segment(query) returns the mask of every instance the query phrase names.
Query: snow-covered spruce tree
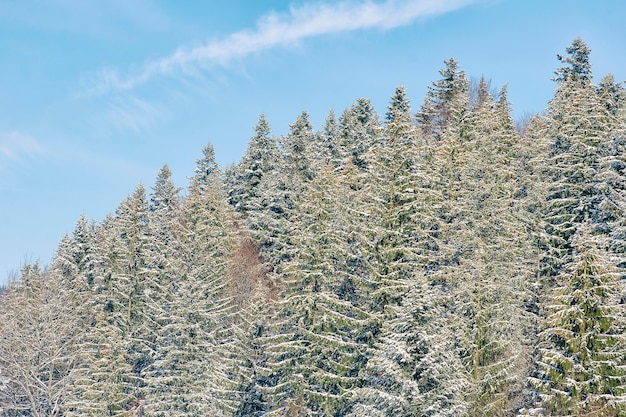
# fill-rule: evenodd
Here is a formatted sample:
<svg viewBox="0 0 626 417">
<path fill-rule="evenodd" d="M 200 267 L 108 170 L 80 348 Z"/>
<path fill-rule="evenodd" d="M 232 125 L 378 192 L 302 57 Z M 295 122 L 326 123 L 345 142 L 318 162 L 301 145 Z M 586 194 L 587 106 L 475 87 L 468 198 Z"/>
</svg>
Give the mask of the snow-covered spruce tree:
<svg viewBox="0 0 626 417">
<path fill-rule="evenodd" d="M 355 390 L 355 403 L 349 416 L 389 417 L 394 416 L 464 416 L 468 409 L 465 393 L 470 387 L 470 376 L 462 360 L 462 349 L 458 335 L 466 330 L 453 313 L 453 306 L 449 294 L 444 291 L 441 285 L 433 284 L 422 273 L 417 273 L 401 307 L 395 309 L 396 313 L 394 317 L 385 321 L 382 327 L 380 339 L 370 350 L 367 365 L 361 373 L 362 386 Z"/>
<path fill-rule="evenodd" d="M 577 82 L 569 80 L 561 84 L 548 108 L 546 130 L 538 133 L 551 143 L 550 155 L 545 161 L 545 179 L 546 183 L 544 209 L 542 215 L 545 224 L 542 245 L 544 256 L 541 265 L 542 275 L 549 276 L 557 274 L 562 266 L 571 260 L 570 240 L 576 231 L 577 226 L 586 215 L 596 210 L 599 197 L 592 181 L 597 173 L 603 126 L 599 123 L 600 111 L 595 95 L 591 89 L 583 87 Z"/>
<path fill-rule="evenodd" d="M 12 416 L 26 415 L 35 417 L 52 416 L 62 416 L 68 408 L 67 402 L 76 376 L 75 373 L 80 363 L 80 338 L 85 326 L 84 320 L 73 312 L 73 308 L 75 304 L 73 292 L 64 287 L 62 277 L 48 271 L 43 271 L 36 264 L 24 266 L 19 281 L 12 282 L 2 296 L 0 307 L 0 409 L 3 415 Z"/>
<path fill-rule="evenodd" d="M 305 112 L 291 126 L 290 133 L 280 140 L 282 149 L 282 157 L 277 172 L 277 177 L 270 179 L 267 198 L 270 204 L 264 218 L 265 239 L 260 240 L 266 246 L 265 253 L 269 259 L 273 270 L 272 277 L 280 289 L 280 299 L 275 317 L 275 323 L 271 324 L 262 341 L 267 357 L 262 359 L 266 372 L 260 377 L 261 393 L 265 392 L 267 410 L 276 413 L 286 412 L 298 402 L 300 408 L 310 409 L 315 406 L 302 396 L 308 387 L 308 382 L 302 373 L 303 367 L 309 364 L 309 358 L 302 349 L 305 344 L 310 344 L 310 340 L 297 340 L 302 336 L 296 336 L 299 317 L 305 313 L 297 297 L 310 298 L 308 291 L 302 292 L 308 285 L 299 281 L 303 278 L 298 274 L 297 268 L 315 269 L 317 265 L 307 266 L 304 251 L 319 250 L 318 245 L 305 244 L 306 240 L 314 238 L 310 232 L 303 233 L 309 227 L 319 227 L 313 225 L 315 215 L 307 207 L 316 203 L 309 201 L 309 194 L 315 187 L 312 183 L 317 183 L 313 161 L 314 133 Z"/>
<path fill-rule="evenodd" d="M 463 71 L 460 70 L 458 62 L 453 58 L 450 58 L 444 61 L 446 67 L 438 72 L 443 77 L 429 86 L 424 102 L 417 113 L 417 121 L 423 132 L 426 136 L 436 142 L 440 140 L 451 115 L 451 105 L 455 97 L 460 93 L 467 89 L 468 85 Z"/>
<path fill-rule="evenodd" d="M 355 393 L 356 402 L 350 415 L 392 416 L 397 415 L 459 415 L 464 408 L 463 390 L 468 387 L 467 376 L 453 331 L 456 318 L 450 320 L 450 307 L 441 286 L 436 284 L 431 276 L 439 267 L 443 242 L 439 239 L 440 227 L 437 210 L 442 200 L 437 174 L 430 165 L 434 162 L 432 149 L 413 124 L 409 103 L 403 88 L 399 86 L 388 109 L 384 134 L 379 146 L 373 148 L 368 178 L 363 185 L 370 217 L 365 235 L 369 237 L 369 262 L 370 279 L 374 286 L 371 310 L 376 313 L 383 324 L 380 338 L 368 351 L 369 361 L 361 373 L 362 385 Z"/>
<path fill-rule="evenodd" d="M 626 88 L 620 83 L 616 82 L 612 74 L 608 74 L 602 78 L 596 89 L 596 92 L 604 106 L 613 116 L 618 117 L 626 105 Z"/>
<path fill-rule="evenodd" d="M 178 266 L 176 262 L 179 252 L 178 234 L 180 233 L 180 216 L 181 204 L 180 189 L 174 185 L 170 168 L 166 165 L 160 170 L 150 196 L 148 216 L 151 240 L 149 267 L 150 271 L 150 296 L 152 320 L 159 326 L 168 321 L 167 314 L 163 309 L 171 298 L 171 287 L 178 278 Z"/>
<path fill-rule="evenodd" d="M 526 304 L 532 297 L 529 284 L 534 272 L 532 243 L 523 211 L 522 171 L 517 161 L 518 136 L 513 124 L 505 85 L 497 102 L 488 97 L 468 115 L 472 125 L 463 141 L 462 163 L 459 167 L 460 183 L 457 194 L 457 206 L 456 220 L 460 225 L 451 238 L 461 250 L 460 264 L 449 266 L 458 281 L 457 302 L 464 303 L 464 317 L 467 321 L 466 350 L 464 358 L 470 372 L 472 385 L 467 398 L 471 407 L 468 414 L 475 416 L 496 416 L 510 414 L 521 405 L 521 393 L 529 366 L 529 358 L 535 317 L 528 312 Z"/>
<path fill-rule="evenodd" d="M 61 279 L 65 288 L 73 294 L 72 310 L 74 315 L 81 318 L 85 325 L 80 337 L 76 342 L 78 356 L 72 388 L 66 397 L 64 411 L 67 416 L 133 415 L 132 402 L 136 398 L 132 393 L 133 370 L 127 359 L 128 344 L 121 338 L 121 329 L 109 322 L 110 292 L 110 281 L 105 278 L 109 265 L 107 257 L 109 253 L 107 244 L 113 236 L 109 227 L 111 220 L 97 227 L 88 221 L 85 216 L 81 216 L 72 235 L 62 239 L 53 264 L 53 273 Z"/>
<path fill-rule="evenodd" d="M 229 353 L 233 338 L 231 327 L 233 311 L 231 300 L 228 294 L 227 257 L 233 244 L 232 208 L 228 205 L 226 194 L 214 156 L 213 147 L 209 145 L 203 149 L 204 158 L 198 161 L 195 175 L 191 180 L 190 190 L 175 230 L 177 254 L 172 260 L 172 270 L 176 275 L 162 288 L 165 292 L 163 310 L 169 319 L 158 327 L 154 361 L 144 371 L 147 386 L 146 397 L 143 401 L 142 412 L 147 416 L 230 415 L 234 409 L 237 396 L 233 376 L 229 374 L 233 359 Z"/>
<path fill-rule="evenodd" d="M 337 416 L 346 414 L 354 398 L 354 390 L 359 384 L 358 374 L 364 363 L 366 349 L 372 342 L 378 326 L 369 311 L 369 288 L 364 276 L 353 275 L 351 248 L 356 242 L 347 208 L 352 200 L 346 176 L 327 167 L 308 183 L 296 202 L 298 218 L 293 227 L 297 229 L 290 241 L 296 250 L 293 256 L 281 265 L 280 273 L 276 273 L 276 280 L 282 287 L 273 325 L 263 340 L 267 355 L 266 366 L 268 370 L 264 390 L 267 399 L 268 415 L 300 415 Z"/>
<path fill-rule="evenodd" d="M 149 209 L 145 188 L 140 184 L 132 194 L 121 203 L 116 211 L 116 224 L 114 232 L 118 234 L 118 241 L 117 256 L 111 278 L 115 287 L 113 307 L 119 309 L 116 313 L 118 324 L 123 333 L 123 337 L 128 341 L 128 359 L 137 377 L 141 375 L 144 368 L 152 362 L 153 358 L 156 326 L 151 315 L 152 307 L 150 300 L 151 290 L 151 238 L 148 213 Z M 138 379 L 139 386 L 144 384 Z"/>
<path fill-rule="evenodd" d="M 518 394 L 527 368 L 525 352 L 529 348 L 523 344 L 529 323 L 524 317 L 525 279 L 531 270 L 526 257 L 530 247 L 517 211 L 518 185 L 514 151 L 517 139 L 504 89 L 497 103 L 486 93 L 470 112 L 467 90 L 461 87 L 449 104 L 449 116 L 432 161 L 422 164 L 418 172 L 423 181 L 420 195 L 430 195 L 430 204 L 418 209 L 416 218 L 429 218 L 431 226 L 416 232 L 431 239 L 426 248 L 438 248 L 428 253 L 434 261 L 416 281 L 411 294 L 414 299 L 424 292 L 424 305 L 412 308 L 413 315 L 425 326 L 418 338 L 409 334 L 420 348 L 413 351 L 414 376 L 413 387 L 421 388 L 421 394 L 408 404 L 411 415 L 459 415 L 502 415 L 516 408 Z M 445 369 L 434 358 L 446 358 L 449 368 Z M 394 324 L 400 328 L 407 322 L 398 321 Z M 400 310 L 405 317 L 411 310 Z"/>
<path fill-rule="evenodd" d="M 97 261 L 99 256 L 97 243 L 98 229 L 93 222 L 88 221 L 83 214 L 79 219 L 72 234 L 64 236 L 60 242 L 52 266 L 52 274 L 59 279 L 64 289 L 72 294 L 73 305 L 71 306 L 73 313 L 86 324 L 81 338 L 75 341 L 79 352 L 75 374 L 76 380 L 75 385 L 66 397 L 66 413 L 71 415 L 76 404 L 82 401 L 84 385 L 82 385 L 84 374 L 90 366 L 91 359 L 89 355 L 92 345 L 89 336 L 95 325 L 96 310 L 100 309 L 96 296 Z"/>
<path fill-rule="evenodd" d="M 584 222 L 573 239 L 574 259 L 572 267 L 562 270 L 556 280 L 558 285 L 551 291 L 550 302 L 546 304 L 547 314 L 539 345 L 539 373 L 530 380 L 542 393 L 543 405 L 551 415 L 601 416 L 624 415 L 626 411 L 626 339 L 624 335 L 626 327 L 624 305 L 620 301 L 624 291 L 623 283 L 620 279 L 610 253 L 605 250 L 606 244 L 601 236 L 592 234 L 593 226 L 588 222 Z"/>
<path fill-rule="evenodd" d="M 84 389 L 82 400 L 74 404 L 74 414 L 79 415 L 97 415 L 105 411 L 110 415 L 131 415 L 135 413 L 145 385 L 142 376 L 144 370 L 153 360 L 156 327 L 152 319 L 146 292 L 150 289 L 149 261 L 151 248 L 148 218 L 148 205 L 144 188 L 140 184 L 134 192 L 121 203 L 116 212 L 116 216 L 107 218 L 99 228 L 98 245 L 96 252 L 94 280 L 94 319 L 95 323 L 86 336 L 88 349 L 84 358 L 89 365 L 81 368 L 81 385 Z"/>
<path fill-rule="evenodd" d="M 281 153 L 272 175 L 266 176 L 261 186 L 262 190 L 260 210 L 256 213 L 251 226 L 264 258 L 274 268 L 278 268 L 280 263 L 290 258 L 293 246 L 289 240 L 294 231 L 293 225 L 297 216 L 296 201 L 304 190 L 306 182 L 310 181 L 315 177 L 317 169 L 313 155 L 313 145 L 316 140 L 314 132 L 307 113 L 303 111 L 290 127 L 289 134 L 279 139 Z"/>
<path fill-rule="evenodd" d="M 79 293 L 87 293 L 93 289 L 93 283 L 94 279 L 93 274 L 94 264 L 93 260 L 95 247 L 95 241 L 96 227 L 94 223 L 89 221 L 84 214 L 81 216 L 77 222 L 72 235 L 67 235 L 62 238 L 59 244 L 53 264 L 56 273 L 60 275 L 68 288 L 72 288 Z"/>
<path fill-rule="evenodd" d="M 371 278 L 377 289 L 372 295 L 375 303 L 372 309 L 383 313 L 386 307 L 402 304 L 403 294 L 407 292 L 415 272 L 435 266 L 438 246 L 433 238 L 439 228 L 435 213 L 434 199 L 440 199 L 440 194 L 433 188 L 434 178 L 428 176 L 426 168 L 432 161 L 432 151 L 414 125 L 410 104 L 403 86 L 396 89 L 389 105 L 381 137 L 369 155 L 370 170 L 364 177 L 363 193 L 366 197 L 365 205 L 371 217 L 366 234 L 370 244 L 371 268 Z"/>
<path fill-rule="evenodd" d="M 544 254 L 541 265 L 541 274 L 548 277 L 558 273 L 561 267 L 571 261 L 572 248 L 569 241 L 575 233 L 581 221 L 588 216 L 593 222 L 597 233 L 612 234 L 616 241 L 608 241 L 609 245 L 616 248 L 615 252 L 620 253 L 619 240 L 624 240 L 617 231 L 623 227 L 620 220 L 623 216 L 622 201 L 620 190 L 624 186 L 621 178 L 623 149 L 622 140 L 623 124 L 607 104 L 612 98 L 598 95 L 597 90 L 591 83 L 591 73 L 587 58 L 584 65 L 579 65 L 575 55 L 570 61 L 572 66 L 570 77 L 564 80 L 559 79 L 559 84 L 540 129 L 534 129 L 533 134 L 539 142 L 545 141 L 549 147 L 550 156 L 537 164 L 543 173 L 544 186 L 542 216 L 544 220 L 543 235 L 540 243 Z M 577 68 L 581 66 L 585 68 L 581 76 Z"/>
<path fill-rule="evenodd" d="M 166 217 L 174 217 L 172 214 L 166 215 L 167 212 L 175 210 L 179 206 L 180 198 L 179 194 L 180 190 L 172 181 L 172 172 L 166 163 L 161 169 L 158 174 L 150 196 L 150 212 L 160 214 Z M 160 212 L 164 210 L 164 214 Z"/>
<path fill-rule="evenodd" d="M 320 159 L 323 164 L 336 168 L 342 165 L 341 133 L 340 127 L 337 121 L 334 110 L 331 109 L 325 120 L 323 131 L 320 133 L 321 137 L 321 146 Z"/>
<path fill-rule="evenodd" d="M 142 400 L 141 412 L 145 415 L 163 415 L 165 408 L 163 404 L 170 400 L 168 396 L 170 388 L 168 384 L 175 385 L 163 376 L 165 372 L 163 358 L 172 348 L 171 329 L 179 324 L 176 316 L 183 302 L 179 289 L 181 285 L 182 267 L 182 251 L 181 200 L 179 195 L 180 189 L 174 185 L 170 168 L 166 164 L 159 172 L 150 197 L 148 216 L 151 242 L 148 265 L 148 287 L 145 292 L 146 308 L 153 326 L 155 337 L 153 362 L 143 370 L 141 376 L 145 384 Z M 203 171 L 211 170 L 211 166 L 202 166 Z"/>
<path fill-rule="evenodd" d="M 340 160 L 343 160 L 344 166 L 348 161 L 362 171 L 367 169 L 366 155 L 374 145 L 379 134 L 380 126 L 379 118 L 369 99 L 363 98 L 359 99 L 343 112 L 339 120 L 340 124 Z"/>
<path fill-rule="evenodd" d="M 169 312 L 167 307 L 173 296 L 171 290 L 179 276 L 179 266 L 177 259 L 180 251 L 178 237 L 180 230 L 180 214 L 181 206 L 180 189 L 174 185 L 170 168 L 166 164 L 159 172 L 150 197 L 148 216 L 151 241 L 149 256 L 149 291 L 146 291 L 149 313 L 157 331 L 163 325 L 169 322 Z"/>
<path fill-rule="evenodd" d="M 276 140 L 270 136 L 271 132 L 270 126 L 264 114 L 261 114 L 257 124 L 254 129 L 254 133 L 241 160 L 234 170 L 233 183 L 228 193 L 230 204 L 245 216 L 253 217 L 264 209 L 261 184 L 272 172 L 275 168 L 279 154 Z M 249 220 L 254 224 L 254 219 Z"/>
<path fill-rule="evenodd" d="M 66 414 L 70 416 L 131 416 L 136 414 L 136 400 L 138 395 L 135 388 L 137 380 L 131 364 L 128 360 L 129 340 L 124 337 L 122 326 L 124 314 L 124 307 L 114 273 L 118 269 L 117 264 L 118 251 L 121 247 L 115 219 L 109 215 L 96 229 L 92 251 L 93 271 L 93 292 L 85 307 L 89 313 L 89 324 L 81 338 L 80 365 L 76 372 L 76 376 Z"/>
<path fill-rule="evenodd" d="M 257 296 L 257 288 L 252 289 L 241 281 L 244 275 L 232 273 L 240 259 L 236 256 L 243 239 L 235 210 L 228 204 L 226 192 L 220 171 L 215 171 L 211 177 L 202 179 L 197 175 L 191 179 L 190 195 L 185 208 L 185 221 L 189 247 L 184 252 L 191 258 L 196 257 L 197 261 L 187 263 L 197 266 L 189 272 L 189 287 L 192 300 L 202 312 L 202 331 L 207 344 L 204 350 L 207 355 L 202 365 L 208 372 L 205 377 L 206 391 L 202 394 L 209 398 L 209 415 L 232 415 L 239 406 L 242 395 L 240 391 L 245 381 L 249 379 L 248 358 L 246 348 L 250 335 L 245 324 L 246 320 L 254 320 L 254 306 L 249 306 L 249 297 Z M 196 187 L 199 182 L 205 182 L 207 187 Z M 256 247 L 252 244 L 253 252 L 258 256 Z M 211 164 L 217 166 L 213 158 Z"/>
<path fill-rule="evenodd" d="M 571 45 L 565 49 L 568 56 L 563 56 L 557 53 L 557 59 L 568 66 L 559 68 L 555 72 L 556 77 L 552 79 L 560 83 L 569 80 L 578 83 L 583 87 L 587 86 L 591 83 L 592 77 L 591 65 L 589 57 L 591 50 L 579 36 L 573 40 Z"/>
<path fill-rule="evenodd" d="M 608 245 L 613 255 L 622 258 L 617 263 L 621 269 L 626 267 L 626 222 L 625 218 L 626 196 L 626 162 L 624 158 L 626 151 L 626 89 L 612 81 L 612 75 L 603 78 L 598 88 L 598 97 L 601 105 L 608 110 L 605 116 L 604 138 L 599 163 L 598 173 L 596 177 L 597 184 L 596 188 L 602 196 L 602 200 L 599 205 L 601 215 L 598 219 L 601 227 L 595 226 L 604 233 L 609 235 Z"/>
</svg>

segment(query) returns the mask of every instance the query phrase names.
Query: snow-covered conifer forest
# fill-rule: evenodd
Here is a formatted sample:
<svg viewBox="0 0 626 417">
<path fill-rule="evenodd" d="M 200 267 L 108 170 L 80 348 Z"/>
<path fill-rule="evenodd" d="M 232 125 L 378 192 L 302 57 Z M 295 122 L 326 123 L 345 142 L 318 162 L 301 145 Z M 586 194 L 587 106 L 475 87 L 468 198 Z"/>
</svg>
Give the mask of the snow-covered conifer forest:
<svg viewBox="0 0 626 417">
<path fill-rule="evenodd" d="M 62 238 L 51 266 L 28 265 L 0 295 L 0 414 L 4 416 L 469 416 L 626 416 L 626 88 L 611 76 L 593 77 L 589 47 L 576 38 L 556 63 L 554 95 L 543 114 L 515 124 L 505 86 L 497 92 L 484 79 L 472 84 L 455 59 L 447 59 L 420 106 L 414 108 L 401 85 L 380 113 L 363 97 L 338 115 L 331 111 L 322 130 L 316 131 L 303 111 L 284 136 L 273 137 L 269 121 L 261 115 L 240 163 L 225 169 L 217 165 L 211 144 L 200 151 L 195 173 L 184 191 L 174 184 L 167 164 L 150 187 L 139 186 L 102 222 L 80 217 L 72 234 Z"/>
</svg>

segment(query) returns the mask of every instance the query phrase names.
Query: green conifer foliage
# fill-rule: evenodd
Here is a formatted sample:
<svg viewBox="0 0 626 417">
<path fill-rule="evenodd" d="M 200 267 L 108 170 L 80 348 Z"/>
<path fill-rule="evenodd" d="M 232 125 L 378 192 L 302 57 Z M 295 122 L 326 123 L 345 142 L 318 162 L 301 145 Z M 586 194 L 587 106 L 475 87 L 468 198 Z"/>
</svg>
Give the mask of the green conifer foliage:
<svg viewBox="0 0 626 417">
<path fill-rule="evenodd" d="M 332 166 L 336 168 L 342 165 L 341 130 L 336 118 L 334 110 L 331 109 L 325 121 L 323 132 L 321 132 L 321 158 L 324 165 Z"/>
<path fill-rule="evenodd" d="M 624 335 L 624 308 L 620 301 L 623 291 L 623 283 L 619 280 L 609 254 L 603 249 L 605 245 L 600 238 L 591 236 L 591 226 L 587 222 L 574 241 L 576 253 L 572 269 L 564 270 L 558 277 L 559 285 L 554 288 L 547 309 L 544 331 L 540 334 L 539 353 L 539 374 L 530 380 L 541 392 L 545 407 L 555 415 L 623 415 L 626 409 L 626 339 Z"/>
<path fill-rule="evenodd" d="M 428 200 L 435 197 L 429 187 L 431 178 L 426 178 L 422 169 L 428 162 L 429 152 L 414 126 L 409 101 L 402 86 L 397 88 L 388 109 L 387 122 L 384 128 L 382 137 L 372 149 L 368 163 L 370 168 L 364 178 L 363 194 L 365 198 L 360 202 L 371 216 L 365 227 L 365 238 L 367 242 L 370 260 L 370 278 L 375 286 L 372 309 L 382 312 L 388 304 L 398 304 L 409 287 L 409 283 L 416 271 L 423 267 L 423 263 L 432 253 L 433 242 L 428 232 L 420 227 L 437 228 L 433 214 L 428 208 Z"/>
<path fill-rule="evenodd" d="M 554 80 L 559 82 L 568 81 L 568 80 L 579 84 L 584 87 L 590 85 L 592 78 L 591 66 L 589 58 L 591 50 L 580 37 L 575 38 L 570 46 L 566 48 L 566 53 L 570 56 L 557 55 L 558 60 L 563 63 L 569 65 L 566 67 L 561 67 L 555 71 L 556 76 Z"/>
<path fill-rule="evenodd" d="M 605 146 L 603 130 L 606 126 L 606 111 L 602 110 L 592 89 L 573 81 L 562 82 L 548 108 L 547 123 L 540 134 L 550 142 L 550 156 L 546 160 L 544 179 L 546 186 L 543 218 L 545 234 L 542 238 L 542 244 L 545 254 L 542 263 L 542 274 L 548 276 L 558 273 L 561 266 L 571 260 L 571 251 L 570 240 L 577 230 L 577 226 L 587 217 L 597 218 L 602 215 L 598 212 L 601 199 L 596 184 L 599 169 L 598 162 Z"/>
<path fill-rule="evenodd" d="M 280 274 L 275 279 L 282 284 L 281 298 L 277 304 L 275 323 L 264 339 L 267 355 L 267 390 L 273 412 L 289 415 L 345 415 L 352 401 L 352 391 L 358 384 L 358 374 L 364 362 L 364 352 L 372 341 L 375 324 L 367 308 L 368 288 L 363 279 L 350 273 L 350 246 L 356 243 L 346 211 L 349 191 L 344 174 L 336 173 L 329 167 L 319 172 L 317 177 L 307 184 L 307 188 L 298 201 L 298 232 L 291 239 L 298 252 L 287 262 L 282 265 Z"/>
<path fill-rule="evenodd" d="M 409 103 L 402 87 L 398 87 L 388 109 L 387 123 L 379 146 L 373 149 L 368 174 L 363 181 L 361 192 L 366 196 L 357 204 L 366 207 L 369 216 L 362 236 L 369 281 L 373 287 L 370 309 L 382 324 L 380 339 L 376 338 L 368 353 L 369 361 L 361 373 L 363 384 L 354 394 L 355 403 L 350 415 L 422 415 L 428 413 L 443 415 L 458 415 L 464 408 L 463 389 L 467 388 L 467 374 L 461 361 L 461 353 L 454 346 L 460 346 L 454 334 L 447 332 L 455 322 L 446 306 L 444 287 L 437 284 L 433 274 L 440 268 L 444 243 L 440 238 L 441 226 L 438 211 L 444 198 L 438 185 L 441 181 L 434 167 L 434 151 L 413 124 Z"/>
<path fill-rule="evenodd" d="M 425 135 L 436 142 L 441 140 L 443 132 L 452 114 L 452 110 L 451 106 L 455 98 L 459 94 L 467 91 L 469 84 L 465 76 L 464 72 L 459 69 L 459 63 L 453 58 L 443 61 L 446 67 L 438 72 L 443 77 L 429 86 L 424 102 L 417 114 L 417 120 Z"/>
<path fill-rule="evenodd" d="M 620 112 L 626 104 L 626 88 L 620 83 L 616 82 L 612 74 L 608 74 L 602 78 L 596 89 L 596 92 L 607 110 L 614 116 L 619 116 Z"/>
<path fill-rule="evenodd" d="M 67 415 L 76 416 L 132 416 L 137 412 L 137 394 L 136 387 L 139 381 L 128 358 L 129 340 L 124 337 L 122 329 L 124 305 L 120 298 L 118 283 L 115 278 L 117 254 L 120 247 L 114 218 L 109 216 L 95 230 L 94 243 L 91 249 L 93 265 L 93 291 L 90 298 L 82 307 L 87 313 L 88 325 L 80 341 L 81 362 L 76 374 L 76 379 L 70 399 Z"/>
<path fill-rule="evenodd" d="M 109 311 L 100 308 L 94 315 L 94 323 L 85 336 L 82 346 L 81 357 L 83 363 L 76 374 L 76 379 L 66 415 L 71 416 L 136 416 L 137 408 L 136 396 L 133 391 L 133 386 L 136 381 L 131 365 L 126 360 L 126 343 L 123 338 L 120 330 L 108 322 Z"/>
<path fill-rule="evenodd" d="M 380 126 L 378 115 L 372 105 L 370 100 L 362 98 L 356 101 L 352 106 L 344 111 L 339 120 L 341 133 L 341 145 L 343 160 L 347 161 L 349 159 L 352 165 L 357 167 L 362 171 L 367 169 L 367 163 L 366 156 L 370 150 L 374 145 L 379 134 Z"/>
<path fill-rule="evenodd" d="M 177 250 L 170 267 L 174 275 L 161 286 L 162 296 L 160 304 L 164 320 L 158 322 L 154 356 L 154 360 L 144 371 L 146 397 L 143 401 L 142 410 L 145 416 L 232 415 L 237 394 L 234 390 L 237 383 L 229 372 L 232 365 L 228 354 L 233 337 L 231 328 L 233 308 L 228 292 L 227 259 L 233 244 L 233 213 L 229 204 L 210 144 L 203 150 L 204 158 L 198 161 L 197 173 L 191 180 L 189 195 L 176 220 L 173 224 Z"/>
<path fill-rule="evenodd" d="M 238 211 L 252 217 L 258 216 L 258 212 L 264 210 L 262 182 L 266 181 L 276 167 L 278 161 L 279 153 L 275 139 L 270 136 L 271 131 L 269 123 L 262 113 L 254 130 L 255 134 L 251 139 L 241 161 L 234 170 L 235 181 L 229 192 L 229 201 Z"/>
<path fill-rule="evenodd" d="M 447 243 L 443 248 L 441 269 L 433 275 L 448 285 L 453 312 L 457 317 L 463 350 L 461 359 L 465 365 L 469 378 L 465 398 L 468 415 L 495 416 L 512 412 L 521 400 L 512 394 L 521 389 L 528 365 L 527 356 L 529 348 L 523 341 L 531 328 L 531 319 L 527 315 L 523 300 L 529 297 L 526 281 L 532 274 L 531 254 L 532 248 L 522 218 L 519 187 L 524 184 L 519 180 L 520 170 L 515 161 L 518 137 L 512 123 L 505 88 L 496 104 L 490 96 L 485 96 L 483 103 L 469 110 L 467 93 L 458 93 L 450 107 L 450 117 L 438 149 L 439 161 L 435 164 L 441 171 L 442 187 L 445 196 L 440 205 L 441 239 Z"/>
<path fill-rule="evenodd" d="M 362 387 L 355 390 L 354 405 L 349 416 L 451 416 L 466 415 L 469 405 L 465 396 L 470 387 L 470 377 L 462 359 L 462 350 L 460 336 L 464 329 L 451 308 L 453 302 L 446 288 L 432 282 L 423 275 L 416 274 L 410 290 L 406 295 L 402 306 L 395 309 L 395 316 L 385 321 L 382 327 L 381 337 L 371 350 L 367 364 L 361 373 L 363 381 Z"/>
<path fill-rule="evenodd" d="M 117 246 L 117 253 L 112 278 L 115 289 L 114 297 L 117 304 L 116 318 L 125 338 L 129 343 L 128 350 L 128 358 L 137 376 L 151 362 L 153 354 L 155 334 L 154 324 L 151 319 L 149 302 L 150 290 L 150 253 L 151 247 L 148 212 L 148 204 L 145 188 L 140 184 L 131 195 L 121 203 L 117 210 L 116 227 L 114 233 L 118 234 Z"/>
<path fill-rule="evenodd" d="M 85 216 L 81 215 L 71 236 L 65 236 L 59 244 L 54 262 L 54 270 L 63 277 L 65 284 L 69 287 L 73 287 L 79 292 L 86 292 L 92 290 L 93 282 L 94 278 L 93 273 L 94 266 L 93 261 L 95 241 L 95 224 L 89 222 Z"/>
<path fill-rule="evenodd" d="M 298 213 L 296 202 L 301 196 L 307 185 L 315 176 L 317 169 L 313 148 L 316 138 L 307 113 L 303 112 L 290 127 L 290 132 L 279 140 L 281 151 L 280 157 L 277 162 L 275 171 L 262 182 L 262 208 L 252 221 L 251 226 L 253 228 L 255 237 L 260 244 L 261 252 L 272 268 L 278 268 L 280 263 L 289 259 L 292 255 L 293 246 L 289 240 L 294 231 L 295 223 Z"/>
</svg>

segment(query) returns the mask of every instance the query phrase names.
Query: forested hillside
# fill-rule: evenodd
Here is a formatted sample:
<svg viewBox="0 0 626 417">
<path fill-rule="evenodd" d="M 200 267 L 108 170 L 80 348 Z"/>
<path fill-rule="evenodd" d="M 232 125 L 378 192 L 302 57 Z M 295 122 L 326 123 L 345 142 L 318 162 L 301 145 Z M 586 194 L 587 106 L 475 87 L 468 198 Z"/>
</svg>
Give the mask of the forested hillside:
<svg viewBox="0 0 626 417">
<path fill-rule="evenodd" d="M 295 120 L 286 136 L 273 137 L 268 120 L 262 114 L 239 164 L 221 170 L 210 144 L 204 148 L 185 193 L 173 183 L 170 169 L 164 165 L 150 190 L 140 184 L 111 215 L 98 223 L 81 216 L 72 234 L 62 239 L 51 266 L 25 265 L 19 277 L 0 294 L 0 410 L 9 416 L 626 416 L 626 217 L 626 89 L 609 74 L 596 81 L 590 63 L 590 49 L 576 38 L 556 64 L 554 96 L 544 113 L 516 126 L 505 86 L 495 92 L 484 78 L 473 84 L 453 58 L 447 60 L 419 108 L 412 108 L 403 86 L 398 87 L 381 115 L 367 99 L 359 99 L 337 117 L 331 110 L 321 131 L 314 130 L 305 111 Z"/>
</svg>

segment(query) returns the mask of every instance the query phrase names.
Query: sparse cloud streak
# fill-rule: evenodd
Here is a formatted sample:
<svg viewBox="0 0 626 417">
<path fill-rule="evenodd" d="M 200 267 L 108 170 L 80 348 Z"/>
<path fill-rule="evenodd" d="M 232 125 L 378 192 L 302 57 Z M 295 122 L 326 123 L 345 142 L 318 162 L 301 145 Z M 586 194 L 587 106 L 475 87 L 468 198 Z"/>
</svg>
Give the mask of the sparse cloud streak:
<svg viewBox="0 0 626 417">
<path fill-rule="evenodd" d="M 155 126 L 159 118 L 163 117 L 163 112 L 157 104 L 142 99 L 131 95 L 122 94 L 115 96 L 110 100 L 105 120 L 118 130 L 129 130 L 136 133 L 147 131 Z"/>
<path fill-rule="evenodd" d="M 180 78 L 243 58 L 251 54 L 272 48 L 289 46 L 309 38 L 364 29 L 388 30 L 410 24 L 419 19 L 429 18 L 447 13 L 478 2 L 480 0 L 388 0 L 379 2 L 369 1 L 348 1 L 337 3 L 310 3 L 291 8 L 285 13 L 270 13 L 260 18 L 254 29 L 246 29 L 231 34 L 221 39 L 212 41 L 192 48 L 181 47 L 169 56 L 147 62 L 125 71 L 114 68 L 103 69 L 86 81 L 84 93 L 88 95 L 97 95 L 128 91 L 148 82 L 155 77 L 164 76 Z"/>
<path fill-rule="evenodd" d="M 3 169 L 11 163 L 17 163 L 22 162 L 26 159 L 44 153 L 44 149 L 42 145 L 28 134 L 16 131 L 10 131 L 8 132 L 0 132 L 0 169 Z"/>
</svg>

